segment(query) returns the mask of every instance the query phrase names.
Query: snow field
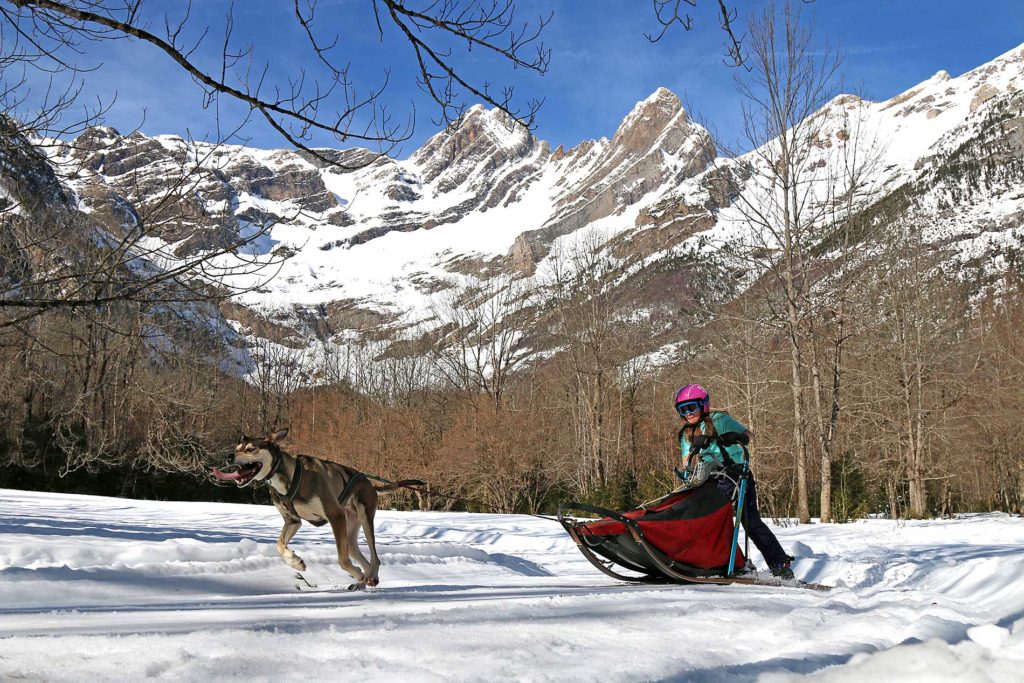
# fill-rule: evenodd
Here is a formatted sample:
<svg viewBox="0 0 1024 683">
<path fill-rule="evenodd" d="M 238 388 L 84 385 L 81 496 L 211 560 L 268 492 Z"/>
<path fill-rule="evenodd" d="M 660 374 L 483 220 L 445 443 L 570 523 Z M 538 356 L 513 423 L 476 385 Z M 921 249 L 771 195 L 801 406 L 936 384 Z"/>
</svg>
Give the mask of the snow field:
<svg viewBox="0 0 1024 683">
<path fill-rule="evenodd" d="M 304 526 L 291 545 L 307 562 L 306 578 L 318 588 L 303 588 L 273 548 L 281 523 L 273 507 L 201 503 L 155 502 L 0 490 L 0 679 L 58 681 L 172 679 L 176 681 L 239 680 L 589 681 L 608 680 L 786 681 L 807 675 L 828 680 L 1017 681 L 1024 658 L 1024 522 L 1001 514 L 918 522 L 871 520 L 842 525 L 791 526 L 775 529 L 801 578 L 839 586 L 829 593 L 762 587 L 625 585 L 609 579 L 588 564 L 556 522 L 524 516 L 380 511 L 376 522 L 382 564 L 380 589 L 356 593 L 343 590 L 350 580 L 337 568 L 330 531 Z"/>
</svg>

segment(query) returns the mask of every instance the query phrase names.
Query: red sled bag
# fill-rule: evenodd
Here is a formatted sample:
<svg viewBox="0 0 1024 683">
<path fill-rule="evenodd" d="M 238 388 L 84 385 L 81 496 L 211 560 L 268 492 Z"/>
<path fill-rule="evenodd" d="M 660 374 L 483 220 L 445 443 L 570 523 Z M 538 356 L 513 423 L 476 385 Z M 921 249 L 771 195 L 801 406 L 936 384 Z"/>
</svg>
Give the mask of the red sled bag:
<svg viewBox="0 0 1024 683">
<path fill-rule="evenodd" d="M 732 503 L 717 487 L 712 480 L 696 488 L 676 492 L 637 509 L 624 513 L 618 513 L 579 503 L 563 506 L 559 513 L 560 520 L 586 556 L 590 552 L 643 575 L 642 579 L 656 582 L 725 576 L 728 567 L 734 528 Z M 564 510 L 579 510 L 604 515 L 601 520 L 583 520 L 565 517 Z M 742 552 L 737 549 L 736 566 L 743 567 L 745 562 Z M 610 573 L 617 578 L 637 579 Z"/>
</svg>

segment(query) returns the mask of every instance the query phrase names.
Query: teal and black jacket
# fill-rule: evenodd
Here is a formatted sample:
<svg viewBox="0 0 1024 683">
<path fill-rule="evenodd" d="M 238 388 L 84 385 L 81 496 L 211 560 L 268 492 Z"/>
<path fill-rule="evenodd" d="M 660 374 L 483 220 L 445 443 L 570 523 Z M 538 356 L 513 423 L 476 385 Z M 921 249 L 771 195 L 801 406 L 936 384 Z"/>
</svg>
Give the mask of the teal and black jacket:
<svg viewBox="0 0 1024 683">
<path fill-rule="evenodd" d="M 727 467 L 731 465 L 742 465 L 744 461 L 744 448 L 738 444 L 724 446 L 717 440 L 712 440 L 710 444 L 700 452 L 702 461 L 715 462 Z M 747 428 L 724 411 L 712 411 L 710 415 L 716 434 L 736 433 L 741 434 L 747 431 Z M 690 445 L 686 440 L 682 430 L 680 430 L 679 437 L 682 458 L 685 461 L 689 453 Z M 703 420 L 698 426 L 697 434 L 703 434 L 704 426 Z"/>
</svg>

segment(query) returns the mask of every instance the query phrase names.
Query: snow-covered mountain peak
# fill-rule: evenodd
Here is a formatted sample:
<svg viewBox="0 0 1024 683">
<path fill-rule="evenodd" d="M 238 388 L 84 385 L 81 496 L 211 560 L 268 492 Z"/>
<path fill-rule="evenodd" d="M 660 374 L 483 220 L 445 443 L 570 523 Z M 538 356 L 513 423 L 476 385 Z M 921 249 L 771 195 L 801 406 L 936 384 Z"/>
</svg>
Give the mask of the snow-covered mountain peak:
<svg viewBox="0 0 1024 683">
<path fill-rule="evenodd" d="M 662 109 L 676 111 L 682 108 L 682 104 L 680 99 L 675 93 L 663 86 L 659 86 L 653 93 L 643 100 L 638 102 L 630 113 L 625 119 L 628 120 L 639 113 L 654 107 Z"/>
<path fill-rule="evenodd" d="M 952 77 L 947 71 L 943 70 L 901 93 L 874 106 L 876 112 L 902 119 L 912 120 L 915 127 L 926 126 L 926 129 L 905 130 L 915 139 L 926 137 L 934 142 L 965 116 L 974 112 L 986 102 L 1000 93 L 1018 89 L 1024 84 L 1024 45 L 958 77 Z M 891 126 L 904 127 L 898 120 L 889 122 Z"/>
<path fill-rule="evenodd" d="M 410 157 L 411 162 L 422 165 L 441 149 L 448 148 L 454 156 L 470 150 L 476 145 L 489 144 L 499 148 L 515 148 L 529 141 L 532 136 L 528 130 L 503 111 L 497 108 L 489 109 L 481 105 L 475 105 L 466 111 L 460 119 L 432 137 Z"/>
<path fill-rule="evenodd" d="M 490 109 L 478 104 L 468 109 L 460 121 L 455 126 L 453 136 L 464 130 L 467 135 L 485 135 L 496 144 L 505 147 L 513 148 L 521 144 L 529 138 L 530 134 L 526 127 L 516 121 L 507 113 L 497 108 Z"/>
<path fill-rule="evenodd" d="M 638 103 L 623 120 L 613 137 L 613 143 L 635 135 L 638 129 L 643 137 L 654 139 L 669 126 L 681 126 L 689 123 L 688 117 L 683 109 L 680 99 L 674 93 L 663 87 L 659 87 L 652 95 Z"/>
<path fill-rule="evenodd" d="M 409 158 L 410 167 L 426 183 L 443 181 L 443 191 L 448 191 L 461 184 L 471 172 L 485 160 L 489 160 L 487 165 L 492 168 L 529 154 L 538 143 L 527 129 L 501 110 L 476 105 L 465 112 L 461 119 L 428 140 L 426 144 Z"/>
<path fill-rule="evenodd" d="M 969 97 L 971 113 L 976 111 L 980 105 L 999 94 L 1024 87 L 1024 45 L 1020 45 L 989 62 L 964 74 L 952 82 L 959 83 Z"/>
<path fill-rule="evenodd" d="M 85 129 L 81 135 L 74 142 L 74 146 L 84 149 L 98 149 L 119 143 L 123 138 L 120 132 L 115 128 L 108 126 L 93 126 Z"/>
<path fill-rule="evenodd" d="M 270 232 L 255 248 L 259 255 L 276 254 L 285 259 L 277 278 L 236 301 L 244 306 L 276 310 L 300 338 L 312 334 L 333 339 L 349 332 L 387 335 L 427 320 L 431 294 L 457 283 L 534 270 L 561 241 L 588 230 L 615 240 L 616 257 L 652 265 L 695 237 L 715 239 L 715 229 L 732 238 L 745 227 L 729 210 L 735 201 L 728 168 L 710 168 L 716 150 L 709 134 L 689 117 L 677 95 L 660 87 L 629 110 L 611 139 L 587 140 L 568 151 L 551 148 L 501 111 L 478 105 L 468 109 L 458 124 L 436 134 L 407 159 L 376 158 L 367 150 L 319 150 L 358 171 L 341 171 L 293 151 L 210 146 L 170 136 L 123 136 L 112 129 L 98 128 L 85 132 L 67 153 L 84 171 L 72 188 L 95 221 L 101 214 L 113 225 L 124 213 L 108 208 L 119 202 L 142 206 L 164 195 L 185 161 L 202 158 L 207 172 L 175 208 L 181 215 L 155 235 L 183 254 L 195 254 L 270 224 Z M 878 158 L 870 180 L 880 196 L 910 185 L 944 161 L 943 153 L 979 138 L 995 111 L 1012 117 L 1024 86 L 1024 47 L 1020 47 L 956 78 L 943 71 L 888 100 L 877 102 L 840 94 L 821 109 L 808 172 L 827 174 L 838 150 L 852 144 L 865 149 L 864 158 Z M 1015 150 L 1013 136 L 995 131 L 988 134 L 1011 145 L 1000 162 Z M 1001 214 L 1019 206 L 1015 198 Z"/>
</svg>

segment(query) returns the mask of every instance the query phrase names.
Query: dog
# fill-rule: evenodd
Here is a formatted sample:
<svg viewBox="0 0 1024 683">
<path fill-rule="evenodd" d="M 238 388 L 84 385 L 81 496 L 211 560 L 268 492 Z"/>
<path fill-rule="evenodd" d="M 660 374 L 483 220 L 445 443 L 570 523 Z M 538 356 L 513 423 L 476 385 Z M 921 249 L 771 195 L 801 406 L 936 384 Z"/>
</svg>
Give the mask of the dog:
<svg viewBox="0 0 1024 683">
<path fill-rule="evenodd" d="M 291 455 L 279 446 L 290 430 L 283 428 L 262 439 L 244 436 L 227 459 L 227 466 L 239 466 L 234 472 L 224 472 L 214 466 L 213 473 L 217 479 L 234 481 L 240 488 L 259 481 L 269 485 L 271 498 L 285 522 L 276 545 L 283 560 L 299 572 L 305 571 L 306 563 L 287 546 L 304 520 L 315 526 L 330 523 L 336 543 L 339 566 L 355 580 L 347 589 L 358 590 L 379 585 L 378 575 L 380 563 L 375 544 L 374 521 L 379 491 L 387 491 L 402 487 L 423 484 L 417 480 L 404 480 L 379 487 L 372 485 L 365 474 L 347 466 L 306 455 Z M 358 546 L 358 532 L 361 527 L 370 555 L 368 561 Z"/>
</svg>

